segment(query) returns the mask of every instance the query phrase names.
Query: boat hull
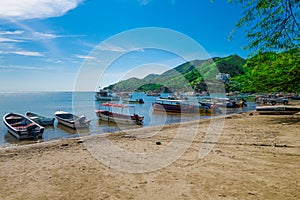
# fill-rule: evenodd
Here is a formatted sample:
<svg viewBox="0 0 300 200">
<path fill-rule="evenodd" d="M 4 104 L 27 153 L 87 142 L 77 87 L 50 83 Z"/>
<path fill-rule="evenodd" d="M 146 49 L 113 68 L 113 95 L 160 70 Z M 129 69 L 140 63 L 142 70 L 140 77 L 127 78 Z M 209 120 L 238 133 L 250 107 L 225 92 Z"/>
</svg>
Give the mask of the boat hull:
<svg viewBox="0 0 300 200">
<path fill-rule="evenodd" d="M 82 128 L 88 128 L 90 123 L 90 120 L 88 120 L 84 117 L 86 116 L 79 117 L 70 113 L 61 111 L 58 111 L 54 114 L 58 122 L 59 123 L 73 129 Z"/>
<path fill-rule="evenodd" d="M 97 96 L 98 95 L 95 96 L 96 100 L 101 101 L 119 101 L 120 99 L 120 97 L 107 97 Z"/>
<path fill-rule="evenodd" d="M 31 112 L 26 112 L 26 117 L 30 118 L 30 119 L 39 124 L 42 126 L 53 126 L 54 124 L 55 118 L 47 117 L 42 116 Z"/>
<path fill-rule="evenodd" d="M 264 115 L 272 115 L 270 114 L 277 115 L 292 115 L 296 113 L 300 112 L 300 107 L 292 106 L 259 106 L 255 108 L 257 109 L 256 110 L 259 114 Z"/>
<path fill-rule="evenodd" d="M 154 110 L 157 111 L 163 112 L 178 113 L 196 113 L 197 111 L 194 106 L 184 105 L 173 105 L 169 104 L 157 103 L 156 102 L 152 104 Z"/>
<path fill-rule="evenodd" d="M 113 95 L 110 91 L 106 90 L 100 90 L 94 94 L 96 95 L 95 96 L 96 100 L 101 101 L 119 101 L 120 99 L 120 97 L 118 96 Z"/>
<path fill-rule="evenodd" d="M 127 100 L 129 99 L 125 99 L 122 101 L 126 103 L 137 104 L 144 104 L 144 100 L 142 99 L 130 100 L 132 99 Z"/>
<path fill-rule="evenodd" d="M 138 116 L 134 116 L 119 114 L 103 110 L 96 110 L 95 112 L 98 118 L 99 119 L 103 121 L 107 121 L 109 123 L 117 123 L 131 125 L 141 125 L 144 118 L 145 117 Z"/>
<path fill-rule="evenodd" d="M 44 127 L 41 126 L 29 118 L 26 117 L 20 114 L 14 113 L 7 113 L 7 114 L 3 116 L 3 121 L 7 128 L 9 133 L 15 137 L 20 140 L 27 139 L 33 139 L 42 138 L 44 130 Z"/>
</svg>

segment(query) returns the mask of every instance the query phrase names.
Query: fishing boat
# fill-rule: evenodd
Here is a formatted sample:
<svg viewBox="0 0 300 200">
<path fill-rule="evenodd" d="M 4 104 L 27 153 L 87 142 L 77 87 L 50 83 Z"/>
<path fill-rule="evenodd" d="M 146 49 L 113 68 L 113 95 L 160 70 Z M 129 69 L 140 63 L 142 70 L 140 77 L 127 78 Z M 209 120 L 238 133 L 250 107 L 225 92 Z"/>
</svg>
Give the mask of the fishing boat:
<svg viewBox="0 0 300 200">
<path fill-rule="evenodd" d="M 246 102 L 247 101 L 243 99 L 237 100 L 233 100 L 229 98 L 215 98 L 214 101 L 216 101 L 216 102 L 219 107 L 234 108 L 242 108 L 247 106 Z"/>
<path fill-rule="evenodd" d="M 141 98 L 137 99 L 123 99 L 123 102 L 128 103 L 129 103 L 144 104 L 144 100 Z"/>
<path fill-rule="evenodd" d="M 217 103 L 212 103 L 202 102 L 198 102 L 199 104 L 196 108 L 200 113 L 215 114 L 221 114 L 222 112 L 222 111 L 219 107 Z"/>
<path fill-rule="evenodd" d="M 300 112 L 300 107 L 294 106 L 257 106 L 256 109 L 257 112 L 262 115 L 271 115 L 275 114 L 280 115 L 291 115 Z"/>
<path fill-rule="evenodd" d="M 115 95 L 111 92 L 109 90 L 105 90 L 101 89 L 95 93 L 95 96 L 96 100 L 101 101 L 119 101 L 120 99 L 120 97 Z"/>
<path fill-rule="evenodd" d="M 66 126 L 74 129 L 79 128 L 88 128 L 91 120 L 86 119 L 86 118 L 84 115 L 80 116 L 75 115 L 71 113 L 63 111 L 56 111 L 54 114 L 58 122 L 59 123 Z"/>
<path fill-rule="evenodd" d="M 115 123 L 125 124 L 132 125 L 142 125 L 144 117 L 139 115 L 135 113 L 135 109 L 134 106 L 127 105 L 121 104 L 108 103 L 104 103 L 100 106 L 104 108 L 99 110 L 94 110 L 97 116 L 100 120 Z"/>
<path fill-rule="evenodd" d="M 20 140 L 25 139 L 33 139 L 42 138 L 43 133 L 45 128 L 35 122 L 29 118 L 20 114 L 11 112 L 6 114 L 3 117 L 3 121 L 6 126 L 7 127 L 9 132 L 18 139 Z"/>
<path fill-rule="evenodd" d="M 176 100 L 170 99 L 158 98 L 152 104 L 154 110 L 157 111 L 167 112 L 174 113 L 196 113 L 197 111 L 196 107 L 188 103 L 188 101 L 184 100 Z"/>
<path fill-rule="evenodd" d="M 31 112 L 27 111 L 25 114 L 25 116 L 29 118 L 35 122 L 42 126 L 50 126 L 54 125 L 55 118 L 53 117 L 47 117 Z"/>
</svg>

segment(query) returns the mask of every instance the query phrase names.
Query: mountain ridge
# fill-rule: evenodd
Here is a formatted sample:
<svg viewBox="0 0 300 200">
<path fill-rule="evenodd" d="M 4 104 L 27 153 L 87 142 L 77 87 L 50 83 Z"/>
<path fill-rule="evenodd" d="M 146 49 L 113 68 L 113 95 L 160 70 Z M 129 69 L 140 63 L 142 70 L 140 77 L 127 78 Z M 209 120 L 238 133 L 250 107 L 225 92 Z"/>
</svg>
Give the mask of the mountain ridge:
<svg viewBox="0 0 300 200">
<path fill-rule="evenodd" d="M 145 77 L 141 79 L 135 77 L 123 80 L 115 84 L 107 86 L 109 87 L 104 88 L 116 91 L 116 92 L 141 91 L 145 92 L 149 90 L 159 92 L 168 90 L 175 91 L 180 91 L 184 92 L 189 91 L 202 91 L 206 89 L 201 82 L 209 82 L 213 83 L 217 81 L 215 78 L 217 74 L 222 73 L 230 74 L 231 77 L 233 77 L 244 73 L 242 66 L 246 63 L 246 60 L 235 54 L 225 57 L 215 57 L 210 59 L 200 60 L 194 60 L 183 63 L 161 74 L 150 74 Z"/>
</svg>

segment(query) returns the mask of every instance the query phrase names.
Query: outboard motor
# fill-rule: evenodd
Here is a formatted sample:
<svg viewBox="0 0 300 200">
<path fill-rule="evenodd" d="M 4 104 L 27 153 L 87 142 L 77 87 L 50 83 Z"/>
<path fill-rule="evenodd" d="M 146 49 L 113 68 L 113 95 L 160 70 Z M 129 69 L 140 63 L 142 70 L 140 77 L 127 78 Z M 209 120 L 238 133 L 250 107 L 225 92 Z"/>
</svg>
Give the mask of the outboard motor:
<svg viewBox="0 0 300 200">
<path fill-rule="evenodd" d="M 38 125 L 35 124 L 31 125 L 28 127 L 27 126 L 28 135 L 32 136 L 36 139 L 38 135 L 38 134 L 36 130 L 37 126 Z"/>
<path fill-rule="evenodd" d="M 80 124 L 84 124 L 85 122 L 86 118 L 83 114 L 82 116 L 80 116 L 78 121 L 79 121 Z"/>
</svg>

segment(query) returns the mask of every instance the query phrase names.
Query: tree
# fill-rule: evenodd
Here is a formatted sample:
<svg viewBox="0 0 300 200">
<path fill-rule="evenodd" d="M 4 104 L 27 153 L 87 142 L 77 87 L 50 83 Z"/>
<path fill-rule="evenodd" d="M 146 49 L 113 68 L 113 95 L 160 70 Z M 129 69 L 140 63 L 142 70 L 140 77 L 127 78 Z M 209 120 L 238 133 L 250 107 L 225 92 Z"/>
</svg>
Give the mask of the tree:
<svg viewBox="0 0 300 200">
<path fill-rule="evenodd" d="M 244 26 L 248 27 L 246 31 L 249 43 L 246 48 L 258 50 L 259 52 L 274 51 L 278 51 L 279 50 L 284 51 L 292 49 L 299 48 L 300 42 L 300 0 L 228 0 L 229 2 L 241 4 L 244 10 L 243 16 L 236 25 L 236 29 Z"/>
<path fill-rule="evenodd" d="M 234 87 L 238 87 L 243 92 L 276 92 L 280 91 L 300 93 L 300 83 L 299 79 L 300 75 L 300 49 L 295 49 L 289 51 L 280 53 L 270 52 L 260 53 L 247 60 L 247 61 L 244 67 L 245 71 L 245 75 L 238 76 L 232 79 L 236 84 L 231 85 Z"/>
<path fill-rule="evenodd" d="M 233 79 L 235 84 L 232 85 L 232 89 L 240 88 L 242 91 L 253 92 L 277 92 L 279 91 L 300 93 L 300 83 L 299 79 L 300 73 L 300 60 L 299 56 L 300 44 L 300 0 L 227 0 L 230 2 L 242 5 L 244 11 L 243 16 L 236 25 L 236 29 L 246 25 L 246 35 L 249 40 L 248 44 L 246 48 L 251 49 L 253 54 L 259 53 L 248 60 L 244 67 L 246 73 Z"/>
</svg>

